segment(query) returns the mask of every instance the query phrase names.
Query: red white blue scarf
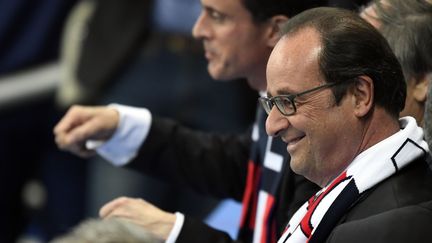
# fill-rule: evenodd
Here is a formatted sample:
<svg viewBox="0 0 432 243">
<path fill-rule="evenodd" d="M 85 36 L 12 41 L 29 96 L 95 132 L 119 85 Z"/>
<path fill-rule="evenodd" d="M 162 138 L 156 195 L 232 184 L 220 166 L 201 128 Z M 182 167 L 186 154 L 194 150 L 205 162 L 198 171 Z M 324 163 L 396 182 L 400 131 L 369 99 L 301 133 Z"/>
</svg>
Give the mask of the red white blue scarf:
<svg viewBox="0 0 432 243">
<path fill-rule="evenodd" d="M 265 121 L 267 116 L 262 107 L 258 106 L 256 122 L 253 129 L 252 136 L 253 143 L 249 162 L 245 193 L 244 192 L 242 215 L 240 223 L 239 237 L 243 242 L 264 243 L 275 243 L 279 237 L 276 228 L 275 208 L 277 203 L 276 197 L 282 178 L 282 172 L 287 164 L 289 156 L 286 149 L 286 145 L 279 139 L 273 139 L 266 134 L 265 129 Z"/>
<path fill-rule="evenodd" d="M 326 187 L 322 189 L 300 208 L 291 219 L 278 243 L 324 242 L 327 237 L 339 220 L 346 212 L 351 205 L 359 198 L 361 194 L 397 172 L 408 164 L 429 151 L 428 146 L 423 137 L 423 129 L 417 126 L 415 119 L 411 117 L 400 118 L 401 130 L 395 134 L 368 149 L 357 156 L 345 171 Z"/>
</svg>

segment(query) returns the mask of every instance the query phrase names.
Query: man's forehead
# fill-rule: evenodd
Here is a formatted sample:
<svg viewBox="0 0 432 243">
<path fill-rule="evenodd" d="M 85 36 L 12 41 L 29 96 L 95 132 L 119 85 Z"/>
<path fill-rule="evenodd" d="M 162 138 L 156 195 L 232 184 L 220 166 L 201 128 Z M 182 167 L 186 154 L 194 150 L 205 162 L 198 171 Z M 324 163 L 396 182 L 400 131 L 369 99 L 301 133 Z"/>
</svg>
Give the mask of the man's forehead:
<svg viewBox="0 0 432 243">
<path fill-rule="evenodd" d="M 235 13 L 235 11 L 239 9 L 243 9 L 248 10 L 244 7 L 243 0 L 201 0 L 201 5 L 205 8 L 207 8 L 221 12 L 225 12 L 227 11 Z"/>
<path fill-rule="evenodd" d="M 269 62 L 275 62 L 286 66 L 294 62 L 306 62 L 315 61 L 321 50 L 321 46 L 320 35 L 317 30 L 311 27 L 307 27 L 299 30 L 293 33 L 289 33 L 284 35 L 279 41 L 272 52 Z"/>
<path fill-rule="evenodd" d="M 278 43 L 274 49 L 270 57 L 267 68 L 268 92 L 272 95 L 291 93 L 295 91 L 295 88 L 286 86 L 287 82 L 290 80 L 302 79 L 303 74 L 309 75 L 314 74 L 318 74 L 318 57 L 321 50 L 320 35 L 315 29 L 309 28 L 310 29 L 304 28 L 295 33 L 284 36 Z"/>
</svg>

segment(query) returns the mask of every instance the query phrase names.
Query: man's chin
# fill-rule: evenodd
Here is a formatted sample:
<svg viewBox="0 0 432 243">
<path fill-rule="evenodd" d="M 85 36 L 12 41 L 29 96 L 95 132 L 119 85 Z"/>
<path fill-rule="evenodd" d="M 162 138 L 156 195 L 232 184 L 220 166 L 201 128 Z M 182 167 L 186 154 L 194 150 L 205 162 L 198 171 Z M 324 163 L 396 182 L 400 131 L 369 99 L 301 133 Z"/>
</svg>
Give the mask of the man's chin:
<svg viewBox="0 0 432 243">
<path fill-rule="evenodd" d="M 290 162 L 290 166 L 293 172 L 295 172 L 296 174 L 303 175 L 304 177 L 305 167 L 304 162 L 303 162 L 298 158 L 294 157 L 296 156 L 291 156 Z"/>
<path fill-rule="evenodd" d="M 297 161 L 291 157 L 290 164 L 290 166 L 293 172 L 297 173 L 295 174 L 300 174 L 301 172 L 301 170 L 299 164 L 297 164 Z"/>
<path fill-rule="evenodd" d="M 209 64 L 208 71 L 209 73 L 212 78 L 216 81 L 224 82 L 229 81 L 236 79 L 238 79 L 238 77 L 229 74 L 220 70 L 215 70 L 210 67 L 210 65 Z"/>
</svg>

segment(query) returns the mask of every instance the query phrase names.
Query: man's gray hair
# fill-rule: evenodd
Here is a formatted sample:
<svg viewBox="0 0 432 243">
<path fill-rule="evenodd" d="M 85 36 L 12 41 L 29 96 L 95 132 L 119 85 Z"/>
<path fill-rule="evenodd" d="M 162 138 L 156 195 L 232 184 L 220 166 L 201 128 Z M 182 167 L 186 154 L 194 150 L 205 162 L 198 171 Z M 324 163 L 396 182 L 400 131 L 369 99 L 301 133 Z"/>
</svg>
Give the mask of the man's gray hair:
<svg viewBox="0 0 432 243">
<path fill-rule="evenodd" d="M 82 222 L 67 234 L 53 240 L 51 243 L 120 243 L 118 242 L 127 243 L 160 243 L 164 241 L 156 239 L 153 235 L 136 225 L 124 220 L 113 218 L 108 219 L 88 219 Z"/>
<path fill-rule="evenodd" d="M 432 71 L 432 4 L 424 0 L 375 0 L 376 6 L 376 11 L 378 20 L 381 24 L 380 31 L 388 41 L 391 47 L 400 61 L 407 81 L 413 78 L 418 79 Z"/>
</svg>

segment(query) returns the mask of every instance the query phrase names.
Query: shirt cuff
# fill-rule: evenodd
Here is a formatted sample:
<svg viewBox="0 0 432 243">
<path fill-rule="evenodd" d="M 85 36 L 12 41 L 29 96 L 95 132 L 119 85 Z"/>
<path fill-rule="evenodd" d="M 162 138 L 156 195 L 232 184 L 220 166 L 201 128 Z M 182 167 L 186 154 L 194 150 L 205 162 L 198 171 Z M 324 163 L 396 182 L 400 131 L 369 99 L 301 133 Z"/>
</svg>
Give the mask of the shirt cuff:
<svg viewBox="0 0 432 243">
<path fill-rule="evenodd" d="M 184 215 L 178 212 L 175 213 L 176 216 L 176 220 L 172 230 L 171 231 L 165 243 L 175 243 L 179 235 L 184 223 Z"/>
<path fill-rule="evenodd" d="M 112 104 L 108 106 L 113 107 L 119 112 L 120 118 L 118 127 L 112 137 L 106 142 L 102 141 L 88 140 L 85 146 L 90 149 L 96 149 L 97 153 L 112 164 L 116 166 L 122 166 L 130 162 L 137 155 L 138 151 L 148 134 L 150 129 L 152 118 L 150 111 L 145 108 L 138 108 L 116 104 Z"/>
</svg>

